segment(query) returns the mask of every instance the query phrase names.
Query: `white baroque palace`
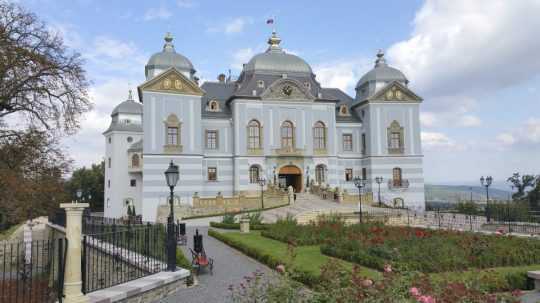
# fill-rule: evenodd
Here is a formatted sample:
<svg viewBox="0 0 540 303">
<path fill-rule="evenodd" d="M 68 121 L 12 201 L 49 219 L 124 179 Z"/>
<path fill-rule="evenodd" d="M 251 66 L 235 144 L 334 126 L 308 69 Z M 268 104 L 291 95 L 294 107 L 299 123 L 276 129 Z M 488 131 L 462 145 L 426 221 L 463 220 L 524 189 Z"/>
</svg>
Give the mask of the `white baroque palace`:
<svg viewBox="0 0 540 303">
<path fill-rule="evenodd" d="M 142 214 L 144 220 L 155 221 L 159 204 L 166 204 L 169 191 L 163 174 L 172 160 L 180 168 L 180 179 L 175 189 L 177 203 L 190 204 L 195 193 L 200 197 L 213 197 L 220 193 L 226 197 L 260 190 L 257 180 L 261 178 L 287 186 L 292 185 L 296 191 L 304 191 L 311 182 L 340 188 L 356 194 L 353 178 L 360 177 L 368 181 L 366 190 L 377 196 L 378 186 L 376 177 L 384 178 L 380 187 L 383 203 L 407 206 L 419 210 L 424 208 L 423 160 L 420 136 L 419 106 L 423 100 L 408 88 L 408 81 L 403 73 L 387 64 L 383 53 L 379 52 L 373 68 L 357 82 L 355 96 L 351 97 L 339 89 L 321 87 L 309 64 L 299 57 L 285 52 L 280 46 L 281 39 L 274 32 L 268 41 L 268 50 L 256 55 L 244 66 L 240 76 L 234 80 L 221 74 L 216 82 L 206 82 L 199 86 L 193 64 L 185 57 L 175 51 L 170 34 L 166 35 L 163 50 L 151 56 L 145 68 L 146 81 L 138 87 L 139 100 L 134 100 L 132 95 L 113 110 L 111 124 L 104 134 L 106 142 L 105 199 L 105 216 L 118 217 L 126 214 L 126 205 L 134 205 L 138 214 Z"/>
</svg>

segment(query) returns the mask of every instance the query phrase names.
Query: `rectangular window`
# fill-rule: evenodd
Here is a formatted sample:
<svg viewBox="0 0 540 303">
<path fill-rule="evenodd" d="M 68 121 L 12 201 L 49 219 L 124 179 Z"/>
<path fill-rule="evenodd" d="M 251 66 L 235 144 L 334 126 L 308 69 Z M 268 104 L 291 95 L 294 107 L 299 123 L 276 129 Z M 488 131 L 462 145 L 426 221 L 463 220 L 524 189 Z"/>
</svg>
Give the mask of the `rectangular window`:
<svg viewBox="0 0 540 303">
<path fill-rule="evenodd" d="M 352 134 L 343 134 L 342 138 L 343 142 L 343 150 L 346 151 L 352 151 Z"/>
<path fill-rule="evenodd" d="M 208 172 L 208 181 L 217 181 L 217 168 L 215 167 L 208 167 L 207 174 Z"/>
<path fill-rule="evenodd" d="M 216 130 L 207 130 L 206 133 L 206 148 L 209 149 L 217 149 L 218 147 L 218 131 Z"/>
<path fill-rule="evenodd" d="M 362 178 L 363 180 L 367 180 L 367 170 L 366 168 L 362 168 Z"/>
<path fill-rule="evenodd" d="M 401 133 L 399 132 L 393 132 L 391 133 L 390 144 L 390 148 L 392 149 L 396 149 L 396 150 L 401 148 Z"/>
<path fill-rule="evenodd" d="M 110 180 L 108 180 L 107 185 L 109 189 L 110 187 Z"/>
<path fill-rule="evenodd" d="M 361 149 L 362 154 L 365 154 L 366 152 L 366 136 L 364 132 L 362 135 L 362 143 L 361 141 L 362 147 L 362 151 Z"/>
<path fill-rule="evenodd" d="M 349 168 L 345 169 L 345 180 L 348 181 L 352 181 L 353 179 L 353 170 L 352 168 Z"/>
<path fill-rule="evenodd" d="M 111 159 L 109 156 L 108 161 L 108 168 L 111 168 Z"/>
<path fill-rule="evenodd" d="M 167 145 L 178 145 L 178 127 L 167 127 Z"/>
<path fill-rule="evenodd" d="M 136 179 L 131 179 L 130 182 L 130 186 L 132 187 L 136 187 Z"/>
</svg>

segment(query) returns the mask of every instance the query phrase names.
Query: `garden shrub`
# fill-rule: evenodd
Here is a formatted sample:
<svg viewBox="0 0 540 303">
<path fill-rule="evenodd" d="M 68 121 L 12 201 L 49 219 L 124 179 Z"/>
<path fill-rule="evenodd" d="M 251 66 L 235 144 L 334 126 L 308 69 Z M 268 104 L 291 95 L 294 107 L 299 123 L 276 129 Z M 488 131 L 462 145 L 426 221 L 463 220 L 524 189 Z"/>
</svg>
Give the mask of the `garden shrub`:
<svg viewBox="0 0 540 303">
<path fill-rule="evenodd" d="M 230 223 L 232 224 L 227 223 L 215 222 L 210 222 L 210 226 L 216 228 L 225 229 L 240 230 L 240 223 Z M 264 230 L 268 228 L 268 225 L 262 224 L 254 225 L 250 224 L 250 230 Z"/>
<path fill-rule="evenodd" d="M 180 248 L 177 248 L 176 255 L 176 265 L 180 267 L 190 271 L 193 269 L 192 266 L 191 261 L 188 260 Z"/>
<path fill-rule="evenodd" d="M 247 218 L 249 219 L 250 226 L 253 225 L 261 225 L 262 223 L 262 214 L 259 212 L 255 212 L 247 214 Z"/>
<path fill-rule="evenodd" d="M 234 224 L 236 221 L 235 214 L 231 213 L 226 213 L 222 218 L 222 222 L 220 223 L 229 224 Z"/>
</svg>

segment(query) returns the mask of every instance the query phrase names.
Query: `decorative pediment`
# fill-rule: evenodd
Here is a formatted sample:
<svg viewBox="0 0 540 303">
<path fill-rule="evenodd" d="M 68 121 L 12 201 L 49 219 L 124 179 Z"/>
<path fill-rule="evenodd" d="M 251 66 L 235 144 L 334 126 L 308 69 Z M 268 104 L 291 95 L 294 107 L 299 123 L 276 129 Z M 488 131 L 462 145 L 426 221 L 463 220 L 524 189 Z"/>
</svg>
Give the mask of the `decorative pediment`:
<svg viewBox="0 0 540 303">
<path fill-rule="evenodd" d="M 302 84 L 295 80 L 291 79 L 282 79 L 276 81 L 261 94 L 261 98 L 266 99 L 292 100 L 299 100 L 310 101 L 314 99 L 314 98 L 311 94 Z"/>
<path fill-rule="evenodd" d="M 405 86 L 398 82 L 392 82 L 387 85 L 374 95 L 368 99 L 370 100 L 385 101 L 400 102 L 421 102 L 422 99 Z"/>
<path fill-rule="evenodd" d="M 195 82 L 189 79 L 176 69 L 174 68 L 169 68 L 169 69 L 157 76 L 149 80 L 142 84 L 138 88 L 139 92 L 144 91 L 151 91 L 171 93 L 189 95 L 193 95 L 202 96 L 204 92 Z M 138 94 L 141 96 L 143 94 Z"/>
</svg>

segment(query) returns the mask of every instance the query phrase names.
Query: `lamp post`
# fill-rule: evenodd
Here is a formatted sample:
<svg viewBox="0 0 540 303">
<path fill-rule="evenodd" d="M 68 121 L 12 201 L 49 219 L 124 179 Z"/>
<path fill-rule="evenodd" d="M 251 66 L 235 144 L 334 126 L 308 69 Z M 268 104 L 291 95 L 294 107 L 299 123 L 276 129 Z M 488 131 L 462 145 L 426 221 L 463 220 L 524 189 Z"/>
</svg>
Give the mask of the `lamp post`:
<svg viewBox="0 0 540 303">
<path fill-rule="evenodd" d="M 380 192 L 380 188 L 381 184 L 383 181 L 383 177 L 376 177 L 375 180 L 378 185 L 378 201 L 379 207 L 382 205 Z"/>
<path fill-rule="evenodd" d="M 262 208 L 260 209 L 264 209 L 264 194 L 263 196 L 264 192 L 264 187 L 266 184 L 266 179 L 262 178 L 261 177 L 258 181 L 258 182 L 261 187 L 261 206 Z"/>
<path fill-rule="evenodd" d="M 359 177 L 355 177 L 354 179 L 354 183 L 357 188 L 358 188 L 359 192 L 359 222 L 362 223 L 362 204 L 361 206 L 362 200 L 362 190 L 366 185 L 368 180 L 362 179 Z"/>
<path fill-rule="evenodd" d="M 310 184 L 309 179 L 309 166 L 307 166 L 306 169 L 306 183 L 305 192 L 309 191 L 308 190 L 309 184 Z"/>
<path fill-rule="evenodd" d="M 485 212 L 487 220 L 487 222 L 490 222 L 491 220 L 490 216 L 491 216 L 490 212 L 489 197 L 489 187 L 491 186 L 493 179 L 491 176 L 487 176 L 485 179 L 483 175 L 480 179 L 480 184 L 486 188 L 486 207 Z"/>
<path fill-rule="evenodd" d="M 165 172 L 166 182 L 170 189 L 170 198 L 169 202 L 170 208 L 170 213 L 168 218 L 167 237 L 167 271 L 176 271 L 176 244 L 174 222 L 173 202 L 174 198 L 174 188 L 178 182 L 179 176 L 179 170 L 178 166 L 174 164 L 172 160 L 171 161 L 168 168 Z"/>
<path fill-rule="evenodd" d="M 277 185 L 276 174 L 276 167 L 274 164 L 273 169 L 273 183 L 275 187 Z"/>
</svg>

